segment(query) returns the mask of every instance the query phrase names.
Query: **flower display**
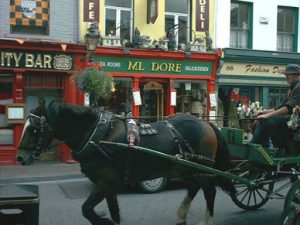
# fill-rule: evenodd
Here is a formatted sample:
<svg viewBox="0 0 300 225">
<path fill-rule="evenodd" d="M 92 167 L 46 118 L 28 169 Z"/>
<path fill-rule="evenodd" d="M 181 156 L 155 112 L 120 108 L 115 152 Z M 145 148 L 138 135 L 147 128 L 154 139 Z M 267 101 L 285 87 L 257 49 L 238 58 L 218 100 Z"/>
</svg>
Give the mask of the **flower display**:
<svg viewBox="0 0 300 225">
<path fill-rule="evenodd" d="M 73 78 L 78 88 L 82 91 L 89 94 L 91 103 L 92 104 L 97 106 L 100 99 L 108 99 L 111 95 L 114 89 L 114 82 L 113 77 L 109 74 L 102 70 L 102 67 L 97 64 L 89 64 L 87 67 L 79 69 Z"/>
<path fill-rule="evenodd" d="M 262 110 L 263 108 L 263 106 L 261 106 L 259 101 L 254 102 L 250 102 L 249 100 L 249 104 L 241 104 L 241 102 L 237 108 L 237 112 L 239 119 L 252 118 L 253 118 L 255 114 L 258 110 Z"/>
</svg>

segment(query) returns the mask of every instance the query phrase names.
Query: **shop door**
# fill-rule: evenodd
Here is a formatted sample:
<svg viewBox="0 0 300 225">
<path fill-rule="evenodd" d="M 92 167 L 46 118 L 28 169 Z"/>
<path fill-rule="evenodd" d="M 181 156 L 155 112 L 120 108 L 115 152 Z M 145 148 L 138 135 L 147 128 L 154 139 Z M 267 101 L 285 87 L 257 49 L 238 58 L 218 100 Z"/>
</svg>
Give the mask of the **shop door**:
<svg viewBox="0 0 300 225">
<path fill-rule="evenodd" d="M 52 100 L 62 101 L 62 93 L 61 91 L 47 90 L 28 90 L 25 92 L 25 96 L 26 110 L 27 116 L 31 111 L 31 110 L 36 108 L 44 104 L 45 104 L 46 107 Z M 40 161 L 44 162 L 51 161 L 55 161 L 59 160 L 59 150 L 60 148 L 56 140 L 51 143 L 51 145 L 56 147 L 54 147 L 50 149 L 43 149 L 41 154 L 39 158 Z"/>
<path fill-rule="evenodd" d="M 140 117 L 145 117 L 141 120 L 148 123 L 162 120 L 165 115 L 166 99 L 166 91 L 165 84 L 154 81 L 150 81 L 146 83 L 144 83 L 140 86 L 141 92 L 142 104 L 140 108 Z"/>
</svg>

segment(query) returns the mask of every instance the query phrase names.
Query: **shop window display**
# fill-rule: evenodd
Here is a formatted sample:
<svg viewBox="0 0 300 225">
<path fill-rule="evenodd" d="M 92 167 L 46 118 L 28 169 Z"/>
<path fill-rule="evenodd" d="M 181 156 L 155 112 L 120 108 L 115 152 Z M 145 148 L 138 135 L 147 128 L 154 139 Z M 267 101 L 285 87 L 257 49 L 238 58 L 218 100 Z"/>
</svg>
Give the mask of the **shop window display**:
<svg viewBox="0 0 300 225">
<path fill-rule="evenodd" d="M 114 78 L 115 84 L 114 91 L 110 99 L 107 100 L 105 104 L 106 109 L 114 113 L 119 114 L 125 113 L 125 114 L 131 111 L 132 109 L 132 80 L 127 78 Z"/>
<path fill-rule="evenodd" d="M 175 109 L 176 114 L 177 113 L 190 113 L 200 118 L 206 118 L 207 106 L 206 107 L 207 101 L 207 94 L 206 82 L 201 82 L 181 81 L 177 81 L 179 82 L 175 82 L 175 86 L 177 94 L 177 98 L 176 102 L 177 102 Z"/>
<path fill-rule="evenodd" d="M 13 128 L 12 124 L 7 123 L 6 120 L 6 105 L 9 104 L 13 103 L 13 95 L 12 97 L 13 91 L 13 86 L 12 77 L 10 76 L 2 76 L 4 77 L 0 77 L 0 145 L 1 145 L 13 144 Z"/>
</svg>

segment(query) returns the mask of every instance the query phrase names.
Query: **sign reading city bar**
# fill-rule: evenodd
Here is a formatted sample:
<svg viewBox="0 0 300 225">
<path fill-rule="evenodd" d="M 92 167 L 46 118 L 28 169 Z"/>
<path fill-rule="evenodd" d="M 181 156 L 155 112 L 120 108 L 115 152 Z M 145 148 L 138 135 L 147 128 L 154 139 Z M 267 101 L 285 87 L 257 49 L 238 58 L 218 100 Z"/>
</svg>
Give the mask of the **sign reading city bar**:
<svg viewBox="0 0 300 225">
<path fill-rule="evenodd" d="M 103 67 L 105 71 L 112 72 L 124 72 L 137 73 L 158 74 L 187 75 L 204 76 L 209 76 L 212 74 L 213 62 L 205 61 L 191 61 L 169 60 L 131 58 L 106 57 L 96 57 L 96 61 L 100 62 Z"/>
<path fill-rule="evenodd" d="M 73 60 L 73 56 L 69 54 L 63 54 L 52 52 L 48 52 L 26 51 L 19 51 L 0 50 L 0 67 L 11 68 L 41 69 L 52 70 L 62 70 L 66 71 L 74 69 Z"/>
<path fill-rule="evenodd" d="M 280 77 L 284 77 L 283 72 L 286 66 L 282 65 L 275 65 L 263 64 L 245 63 L 241 63 L 225 62 L 222 66 L 220 71 L 220 75 L 237 75 L 242 76 L 240 75 L 253 76 L 267 76 Z"/>
</svg>

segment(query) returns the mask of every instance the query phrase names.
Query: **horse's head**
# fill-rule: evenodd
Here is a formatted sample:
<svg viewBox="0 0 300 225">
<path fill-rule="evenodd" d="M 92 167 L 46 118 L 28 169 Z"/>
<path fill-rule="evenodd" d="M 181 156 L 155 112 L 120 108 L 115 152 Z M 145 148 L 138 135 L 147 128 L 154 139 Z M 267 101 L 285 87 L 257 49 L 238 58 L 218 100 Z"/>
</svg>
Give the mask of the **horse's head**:
<svg viewBox="0 0 300 225">
<path fill-rule="evenodd" d="M 47 120 L 47 118 L 44 114 L 42 109 L 41 111 L 39 107 L 29 114 L 23 129 L 23 132 L 21 137 L 17 159 L 23 165 L 28 165 L 32 163 L 33 159 L 39 156 L 41 152 L 41 150 L 49 146 L 52 141 L 53 141 L 54 137 L 54 133 L 52 128 Z"/>
</svg>

